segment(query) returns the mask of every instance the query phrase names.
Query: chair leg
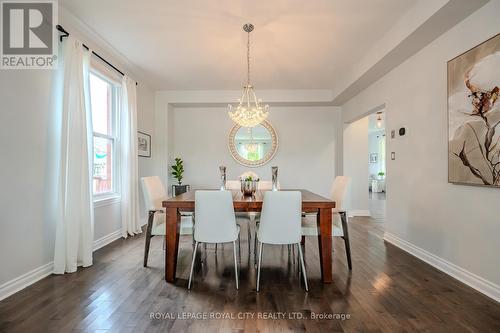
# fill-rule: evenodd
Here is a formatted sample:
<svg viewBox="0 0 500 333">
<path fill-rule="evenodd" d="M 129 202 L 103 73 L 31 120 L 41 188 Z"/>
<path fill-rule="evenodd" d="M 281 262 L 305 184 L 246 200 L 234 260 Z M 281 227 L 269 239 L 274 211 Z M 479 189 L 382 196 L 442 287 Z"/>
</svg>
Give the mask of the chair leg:
<svg viewBox="0 0 500 333">
<path fill-rule="evenodd" d="M 196 240 L 195 247 L 193 253 L 193 255 L 191 267 L 189 280 L 188 285 L 188 290 L 192 289 L 191 288 L 192 279 L 196 254 L 198 246 L 199 243 Z"/>
<path fill-rule="evenodd" d="M 238 269 L 237 260 L 236 247 L 236 243 L 237 242 L 233 241 L 233 252 L 234 256 L 235 274 L 236 287 L 237 291 L 239 288 L 239 284 Z"/>
<path fill-rule="evenodd" d="M 306 272 L 303 255 L 301 246 L 298 243 L 299 255 L 302 268 L 302 270 L 305 286 L 306 291 L 308 291 L 308 286 Z"/>
<path fill-rule="evenodd" d="M 346 253 L 348 265 L 349 270 L 352 270 L 351 252 L 350 248 L 350 244 L 348 228 L 347 220 L 346 216 L 346 212 L 341 212 L 340 214 L 342 225 L 343 232 L 344 236 L 343 237 L 345 244 Z"/>
<path fill-rule="evenodd" d="M 298 253 L 297 257 L 298 273 L 299 279 L 301 275 L 300 255 Z M 298 244 L 297 247 L 301 247 L 301 244 Z"/>
<path fill-rule="evenodd" d="M 218 245 L 216 242 L 215 247 L 215 252 L 217 255 L 217 251 Z"/>
<path fill-rule="evenodd" d="M 238 237 L 238 251 L 239 261 L 241 265 L 241 239 L 239 234 Z"/>
<path fill-rule="evenodd" d="M 152 228 L 154 217 L 154 212 L 150 210 L 149 215 L 147 229 L 146 234 L 145 245 L 144 262 L 142 266 L 147 267 L 148 257 L 149 253 L 150 243 L 152 236 L 151 237 Z"/>
<path fill-rule="evenodd" d="M 251 229 L 251 222 L 250 220 L 247 224 L 247 235 L 248 249 L 249 256 L 251 253 L 251 245 L 250 247 L 251 241 L 251 232 L 250 227 Z"/>
<path fill-rule="evenodd" d="M 195 230 L 195 225 L 194 212 L 191 218 L 192 220 L 192 245 L 194 249 L 195 243 L 195 238 L 194 240 Z"/>
<path fill-rule="evenodd" d="M 262 241 L 259 245 L 259 252 L 258 269 L 257 278 L 256 291 L 259 292 L 260 288 L 260 273 L 262 257 L 263 248 L 263 244 Z"/>
<path fill-rule="evenodd" d="M 254 266 L 258 265 L 257 264 L 257 253 L 258 255 L 257 247 L 258 243 L 257 240 L 257 236 L 255 233 L 254 238 Z"/>
</svg>

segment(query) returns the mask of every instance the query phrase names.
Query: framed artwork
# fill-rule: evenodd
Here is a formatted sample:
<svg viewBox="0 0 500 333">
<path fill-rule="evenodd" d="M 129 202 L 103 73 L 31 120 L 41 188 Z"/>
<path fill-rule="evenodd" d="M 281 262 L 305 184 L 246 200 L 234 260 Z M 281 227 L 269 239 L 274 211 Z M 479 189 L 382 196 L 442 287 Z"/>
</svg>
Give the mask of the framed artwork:
<svg viewBox="0 0 500 333">
<path fill-rule="evenodd" d="M 500 187 L 500 102 L 499 98 L 500 80 L 500 33 L 451 60 L 447 62 L 448 118 L 448 182 L 457 184 L 478 185 L 492 187 Z"/>
<path fill-rule="evenodd" d="M 376 153 L 371 153 L 369 156 L 370 163 L 377 163 L 378 161 L 378 154 Z"/>
<path fill-rule="evenodd" d="M 145 133 L 138 131 L 138 136 L 137 134 L 138 140 L 138 156 L 142 157 L 146 157 L 150 158 L 151 156 L 151 136 Z"/>
</svg>

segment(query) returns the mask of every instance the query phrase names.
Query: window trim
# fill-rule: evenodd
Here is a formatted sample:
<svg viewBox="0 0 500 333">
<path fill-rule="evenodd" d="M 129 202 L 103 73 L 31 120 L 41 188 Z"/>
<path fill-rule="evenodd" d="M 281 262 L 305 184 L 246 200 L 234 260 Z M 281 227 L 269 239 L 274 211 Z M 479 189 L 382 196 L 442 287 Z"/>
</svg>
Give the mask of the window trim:
<svg viewBox="0 0 500 333">
<path fill-rule="evenodd" d="M 121 85 L 97 68 L 91 65 L 90 74 L 96 76 L 109 84 L 111 87 L 112 131 L 112 135 L 96 132 L 92 128 L 92 143 L 95 137 L 111 140 L 112 144 L 112 162 L 113 166 L 112 171 L 112 191 L 95 194 L 92 188 L 92 195 L 95 208 L 96 207 L 106 206 L 119 201 L 121 197 L 120 174 L 120 145 L 121 141 L 120 124 L 120 95 Z"/>
<path fill-rule="evenodd" d="M 100 207 L 102 207 L 111 205 L 122 202 L 121 201 L 121 195 L 115 193 L 112 195 L 104 196 L 104 195 L 96 197 L 95 194 L 93 200 L 94 206 L 95 208 Z"/>
</svg>

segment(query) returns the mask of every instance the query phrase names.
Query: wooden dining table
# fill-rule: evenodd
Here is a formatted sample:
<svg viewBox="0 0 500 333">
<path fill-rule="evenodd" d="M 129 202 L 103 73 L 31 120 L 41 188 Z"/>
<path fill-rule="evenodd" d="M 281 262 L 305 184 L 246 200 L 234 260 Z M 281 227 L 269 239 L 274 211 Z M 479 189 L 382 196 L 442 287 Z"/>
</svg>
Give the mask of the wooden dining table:
<svg viewBox="0 0 500 333">
<path fill-rule="evenodd" d="M 332 210 L 335 206 L 335 202 L 304 189 L 296 189 L 295 191 L 300 191 L 302 195 L 302 211 L 306 213 L 317 213 L 317 221 L 319 230 L 318 241 L 320 263 L 322 279 L 323 283 L 332 283 Z M 190 191 L 163 201 L 162 205 L 166 210 L 166 244 L 165 267 L 165 278 L 167 282 L 175 283 L 179 244 L 180 224 L 180 213 L 184 211 L 189 211 L 193 212 L 195 209 L 195 191 Z M 264 191 L 258 191 L 252 196 L 244 196 L 241 191 L 233 191 L 232 192 L 234 210 L 237 212 L 260 212 L 262 209 Z"/>
</svg>

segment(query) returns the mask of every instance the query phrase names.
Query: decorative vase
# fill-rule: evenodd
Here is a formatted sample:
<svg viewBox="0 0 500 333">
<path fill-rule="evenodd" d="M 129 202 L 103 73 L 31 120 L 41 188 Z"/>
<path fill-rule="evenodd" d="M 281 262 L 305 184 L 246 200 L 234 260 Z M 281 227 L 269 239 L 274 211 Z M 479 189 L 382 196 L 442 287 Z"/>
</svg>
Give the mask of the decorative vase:
<svg viewBox="0 0 500 333">
<path fill-rule="evenodd" d="M 278 191 L 278 168 L 277 166 L 273 166 L 272 169 L 272 191 Z"/>
<path fill-rule="evenodd" d="M 178 184 L 180 185 L 172 185 L 172 195 L 175 196 L 180 195 L 180 194 L 188 192 L 190 189 L 190 185 L 184 185 Z"/>
<path fill-rule="evenodd" d="M 224 166 L 219 166 L 220 176 L 220 190 L 226 190 L 226 167 Z"/>
<path fill-rule="evenodd" d="M 241 180 L 241 190 L 244 196 L 253 196 L 257 189 L 257 180 Z"/>
</svg>

